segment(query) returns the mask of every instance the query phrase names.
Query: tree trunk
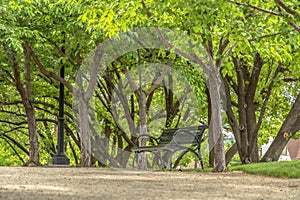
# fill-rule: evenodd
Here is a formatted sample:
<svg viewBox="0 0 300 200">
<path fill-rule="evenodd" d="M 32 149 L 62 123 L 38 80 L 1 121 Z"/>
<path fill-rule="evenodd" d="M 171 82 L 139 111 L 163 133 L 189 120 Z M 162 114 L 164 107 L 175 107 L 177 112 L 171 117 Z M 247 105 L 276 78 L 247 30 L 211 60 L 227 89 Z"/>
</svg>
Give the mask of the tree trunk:
<svg viewBox="0 0 300 200">
<path fill-rule="evenodd" d="M 89 122 L 88 107 L 87 103 L 84 99 L 83 96 L 80 100 L 79 109 L 79 115 L 80 121 L 79 119 L 80 131 L 79 129 L 81 141 L 80 162 L 80 166 L 83 167 L 90 167 L 92 163 L 91 162 L 91 142 L 90 135 L 89 130 L 90 132 Z"/>
<path fill-rule="evenodd" d="M 233 60 L 237 76 L 237 83 L 234 82 L 231 77 L 227 76 L 224 80 L 227 99 L 228 99 L 227 103 L 226 112 L 236 140 L 238 150 L 242 163 L 258 162 L 259 160 L 258 147 L 257 143 L 258 137 L 258 130 L 260 125 L 257 121 L 256 116 L 257 104 L 255 101 L 255 95 L 257 88 L 257 86 L 262 67 L 264 63 L 259 53 L 254 55 L 254 62 L 253 60 L 254 67 L 251 67 L 242 60 L 235 58 Z M 230 92 L 229 85 L 231 79 L 231 85 L 238 97 L 237 108 L 238 106 L 238 119 L 234 114 L 232 108 L 232 100 Z M 273 77 L 275 79 L 277 75 Z"/>
<path fill-rule="evenodd" d="M 241 146 L 240 153 L 242 163 L 246 163 L 250 162 L 248 155 L 249 143 L 248 139 L 247 122 L 247 115 L 246 108 L 247 110 L 246 95 L 246 90 L 244 78 L 245 76 L 244 72 L 241 66 L 241 64 L 239 60 L 233 57 L 233 61 L 235 66 L 237 76 L 238 102 L 238 112 L 239 116 L 238 120 L 239 126 L 239 130 L 241 142 Z"/>
<path fill-rule="evenodd" d="M 141 87 L 139 92 L 138 93 L 139 114 L 140 120 L 139 129 L 140 135 L 147 135 L 147 120 L 146 101 L 146 95 L 144 91 L 141 91 Z M 147 168 L 147 156 L 145 152 L 138 154 L 138 165 L 137 165 L 139 169 L 146 170 Z M 141 138 L 139 145 L 140 146 L 145 146 L 147 141 L 147 139 L 145 138 Z"/>
<path fill-rule="evenodd" d="M 219 172 L 226 171 L 225 157 L 223 140 L 222 127 L 221 105 L 220 90 L 220 75 L 217 71 L 213 71 L 210 75 L 208 81 L 209 91 L 211 99 L 211 107 L 212 111 L 211 114 L 211 118 L 209 126 L 210 142 L 209 140 L 210 147 L 213 147 L 214 151 L 215 163 L 213 171 L 215 172 Z"/>
<path fill-rule="evenodd" d="M 247 107 L 246 111 L 247 121 L 248 141 L 249 141 L 248 158 L 251 162 L 258 162 L 259 160 L 258 147 L 257 143 L 258 137 L 258 129 L 256 129 L 257 125 L 256 115 L 255 113 L 257 109 L 257 107 L 255 101 L 255 95 L 257 88 L 258 82 L 262 67 L 264 63 L 259 53 L 256 53 L 254 57 L 254 67 L 253 67 L 251 75 L 248 75 L 249 83 L 247 89 L 246 99 Z"/>
<path fill-rule="evenodd" d="M 208 124 L 210 124 L 211 120 L 211 115 L 212 111 L 211 104 L 211 100 L 208 87 L 206 87 L 206 93 L 208 101 Z M 213 167 L 215 165 L 214 163 L 215 161 L 214 146 L 209 146 L 209 167 Z M 213 135 L 210 135 L 210 139 L 213 140 Z"/>
<path fill-rule="evenodd" d="M 241 156 L 241 150 L 240 152 L 241 146 L 241 141 L 239 129 L 238 125 L 237 120 L 233 111 L 233 108 L 231 95 L 229 87 L 228 75 L 223 80 L 226 96 L 226 112 L 229 122 L 230 126 L 232 127 L 232 131 L 234 135 L 235 139 L 236 152 L 237 151 L 238 151 L 240 158 Z M 226 154 L 229 154 L 227 155 L 226 156 L 226 163 L 228 164 L 235 153 L 231 152 L 232 148 L 230 148 Z M 231 156 L 229 155 L 234 154 Z"/>
<path fill-rule="evenodd" d="M 26 71 L 25 78 L 25 89 L 22 83 L 20 75 L 19 66 L 17 62 L 15 57 L 16 53 L 14 51 L 13 54 L 8 54 L 9 57 L 13 66 L 13 72 L 15 80 L 15 84 L 18 91 L 21 97 L 23 106 L 24 106 L 27 119 L 28 128 L 29 136 L 29 142 L 30 146 L 29 155 L 29 159 L 26 164 L 26 165 L 31 166 L 39 165 L 39 155 L 38 138 L 36 126 L 36 122 L 34 106 L 31 94 L 31 87 L 30 76 L 31 72 L 30 59 L 30 55 L 28 51 L 24 48 L 25 62 L 25 67 Z"/>
<path fill-rule="evenodd" d="M 28 101 L 25 106 L 26 113 L 28 126 L 29 132 L 30 150 L 29 159 L 27 163 L 27 165 L 39 165 L 39 149 L 38 144 L 39 146 L 38 139 L 38 138 L 36 126 L 36 120 L 35 115 L 34 106 Z"/>
<path fill-rule="evenodd" d="M 79 131 L 80 139 L 80 148 L 81 146 L 80 153 L 80 166 L 83 167 L 90 167 L 92 163 L 91 156 L 91 146 L 90 129 L 89 120 L 90 120 L 88 111 L 89 107 L 90 92 L 88 91 L 84 92 L 83 83 L 82 85 L 83 78 L 82 71 L 79 70 L 77 79 L 78 87 L 79 87 L 75 95 L 77 96 L 78 104 Z M 90 80 L 90 84 L 95 81 L 96 80 Z"/>
<path fill-rule="evenodd" d="M 225 160 L 226 166 L 228 165 L 232 158 L 237 152 L 238 150 L 237 143 L 234 143 L 227 151 L 225 155 Z"/>
<path fill-rule="evenodd" d="M 279 158 L 282 152 L 288 141 L 283 137 L 284 133 L 288 133 L 289 136 L 293 136 L 299 129 L 300 113 L 300 94 L 298 94 L 297 98 L 290 111 L 287 117 L 281 127 L 277 135 L 269 148 L 261 160 L 263 162 L 278 161 Z"/>
<path fill-rule="evenodd" d="M 249 144 L 247 152 L 248 152 L 247 159 L 248 160 L 251 162 L 257 162 L 259 161 L 258 146 L 257 144 L 258 140 L 258 133 L 256 130 L 257 123 L 256 122 L 256 117 L 255 113 L 256 109 L 254 103 L 253 105 L 253 101 L 247 103 L 247 126 L 248 138 Z"/>
</svg>

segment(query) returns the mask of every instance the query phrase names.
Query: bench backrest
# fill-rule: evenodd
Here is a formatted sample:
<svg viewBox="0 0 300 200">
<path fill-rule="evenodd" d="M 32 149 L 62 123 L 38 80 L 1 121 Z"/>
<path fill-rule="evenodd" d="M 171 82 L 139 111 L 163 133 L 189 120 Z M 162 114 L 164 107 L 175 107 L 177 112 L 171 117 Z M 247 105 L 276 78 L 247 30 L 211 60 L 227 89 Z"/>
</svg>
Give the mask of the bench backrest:
<svg viewBox="0 0 300 200">
<path fill-rule="evenodd" d="M 201 143 L 202 138 L 205 130 L 207 127 L 206 125 L 199 125 L 201 126 L 196 126 L 180 128 L 164 129 L 160 137 L 159 138 L 159 145 L 165 146 L 170 144 L 175 143 L 178 145 L 189 144 L 197 144 Z"/>
</svg>

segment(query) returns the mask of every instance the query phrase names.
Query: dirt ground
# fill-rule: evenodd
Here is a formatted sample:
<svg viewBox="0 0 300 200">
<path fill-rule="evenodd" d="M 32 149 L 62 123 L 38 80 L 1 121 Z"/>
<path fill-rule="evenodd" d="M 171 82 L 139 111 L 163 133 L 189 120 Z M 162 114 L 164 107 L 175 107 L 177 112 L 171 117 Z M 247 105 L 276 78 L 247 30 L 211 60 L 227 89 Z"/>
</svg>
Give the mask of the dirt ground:
<svg viewBox="0 0 300 200">
<path fill-rule="evenodd" d="M 111 200 L 116 199 L 128 199 L 132 200 L 137 199 L 176 199 L 181 200 L 185 199 L 189 200 L 194 199 L 256 199 L 260 200 L 265 199 L 300 199 L 300 179 L 283 179 L 252 175 L 248 175 L 241 172 L 211 173 L 180 172 L 176 171 L 170 172 L 146 172 L 128 171 L 113 169 L 87 168 L 65 168 L 43 167 L 0 167 L 0 199 L 38 199 L 42 200 L 47 199 L 107 199 Z"/>
</svg>

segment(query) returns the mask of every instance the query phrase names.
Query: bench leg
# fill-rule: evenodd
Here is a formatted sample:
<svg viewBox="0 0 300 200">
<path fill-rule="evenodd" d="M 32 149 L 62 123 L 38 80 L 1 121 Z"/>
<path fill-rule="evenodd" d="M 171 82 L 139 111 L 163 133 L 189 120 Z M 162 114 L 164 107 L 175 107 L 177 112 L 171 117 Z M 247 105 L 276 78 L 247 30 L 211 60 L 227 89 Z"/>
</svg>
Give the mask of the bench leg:
<svg viewBox="0 0 300 200">
<path fill-rule="evenodd" d="M 202 159 L 200 161 L 200 166 L 203 171 L 204 169 L 204 167 Z"/>
<path fill-rule="evenodd" d="M 172 158 L 174 154 L 176 151 L 172 151 L 174 152 L 170 152 L 170 154 L 168 158 L 168 163 L 169 171 L 172 171 Z"/>
<path fill-rule="evenodd" d="M 154 168 L 154 164 L 156 164 L 154 162 L 156 161 L 158 166 L 163 169 L 164 167 L 164 165 L 161 154 L 160 152 L 153 152 L 154 154 L 153 163 L 152 164 L 152 168 Z"/>
<path fill-rule="evenodd" d="M 172 171 L 172 158 L 171 156 L 168 160 L 168 163 L 169 171 Z"/>
<path fill-rule="evenodd" d="M 197 147 L 198 155 L 198 157 L 200 164 L 201 169 L 204 170 L 204 166 L 201 154 L 201 148 L 200 143 Z"/>
<path fill-rule="evenodd" d="M 134 169 L 134 162 L 137 158 L 138 152 L 135 152 L 135 154 L 132 161 L 132 169 Z"/>
</svg>

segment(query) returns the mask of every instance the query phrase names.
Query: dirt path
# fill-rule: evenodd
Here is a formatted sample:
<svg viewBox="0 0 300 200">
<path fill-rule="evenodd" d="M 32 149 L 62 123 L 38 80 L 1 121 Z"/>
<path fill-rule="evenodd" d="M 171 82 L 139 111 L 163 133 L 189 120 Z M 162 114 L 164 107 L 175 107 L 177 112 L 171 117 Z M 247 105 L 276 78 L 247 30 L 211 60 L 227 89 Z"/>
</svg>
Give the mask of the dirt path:
<svg viewBox="0 0 300 200">
<path fill-rule="evenodd" d="M 91 199 L 131 199 L 129 200 L 139 199 L 209 199 L 300 199 L 300 179 L 282 179 L 259 176 L 249 175 L 238 172 L 229 172 L 220 174 L 210 173 L 168 172 L 134 172 L 110 169 L 88 168 L 36 168 L 14 167 L 0 167 L 0 199 Z"/>
</svg>

